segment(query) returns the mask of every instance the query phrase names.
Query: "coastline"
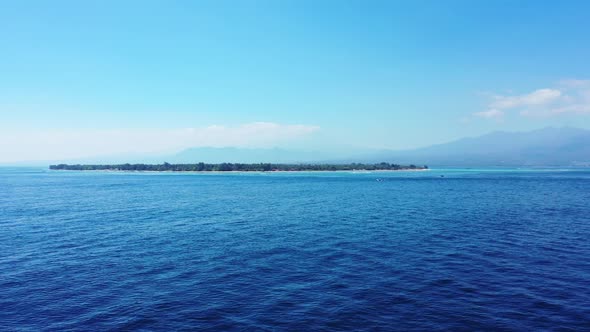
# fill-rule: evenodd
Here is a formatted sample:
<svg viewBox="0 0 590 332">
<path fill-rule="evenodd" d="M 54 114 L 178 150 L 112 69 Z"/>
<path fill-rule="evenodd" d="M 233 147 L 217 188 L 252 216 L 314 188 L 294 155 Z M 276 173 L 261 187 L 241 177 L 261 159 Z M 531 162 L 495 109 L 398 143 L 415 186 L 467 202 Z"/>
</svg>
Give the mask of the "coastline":
<svg viewBox="0 0 590 332">
<path fill-rule="evenodd" d="M 387 169 L 381 170 L 282 170 L 260 171 L 251 170 L 235 171 L 172 171 L 166 170 L 162 171 L 142 170 L 78 170 L 56 169 L 51 169 L 48 171 L 58 171 L 81 172 L 90 172 L 113 173 L 152 173 L 156 174 L 160 173 L 179 174 L 185 173 L 192 174 L 226 174 L 249 173 L 259 173 L 263 174 L 270 173 L 360 173 L 358 174 L 367 173 L 390 172 L 415 172 L 430 171 L 430 169 L 405 169 L 391 170 Z"/>
<path fill-rule="evenodd" d="M 172 164 L 165 162 L 160 164 L 69 164 L 48 165 L 50 170 L 93 171 L 124 172 L 178 172 L 203 173 L 216 172 L 223 173 L 232 172 L 236 173 L 247 172 L 265 173 L 278 172 L 336 172 L 340 171 L 349 172 L 372 172 L 395 171 L 416 171 L 427 170 L 429 166 L 417 166 L 413 164 L 405 165 L 384 162 L 368 164 L 362 163 L 334 164 L 283 164 L 261 163 L 252 163 L 248 164 L 242 163 L 203 163 L 203 162 L 188 164 Z"/>
</svg>

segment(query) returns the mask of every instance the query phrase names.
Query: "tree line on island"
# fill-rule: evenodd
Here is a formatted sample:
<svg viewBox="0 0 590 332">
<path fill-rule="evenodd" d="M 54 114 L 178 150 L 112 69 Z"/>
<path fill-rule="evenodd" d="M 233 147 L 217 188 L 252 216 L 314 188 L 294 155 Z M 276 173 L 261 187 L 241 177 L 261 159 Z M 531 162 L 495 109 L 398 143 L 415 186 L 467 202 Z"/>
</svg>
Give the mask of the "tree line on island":
<svg viewBox="0 0 590 332">
<path fill-rule="evenodd" d="M 419 170 L 428 169 L 428 166 L 402 165 L 384 162 L 373 164 L 356 163 L 344 164 L 284 164 L 262 163 L 205 163 L 201 162 L 192 164 L 171 164 L 166 162 L 162 164 L 108 164 L 102 165 L 66 164 L 50 165 L 50 170 L 66 170 L 89 171 L 97 170 L 108 171 L 169 171 L 176 172 L 191 171 L 198 172 L 215 171 L 219 172 L 230 171 L 256 171 L 260 172 L 275 171 L 347 171 L 362 170 L 366 171 L 379 170 Z"/>
</svg>

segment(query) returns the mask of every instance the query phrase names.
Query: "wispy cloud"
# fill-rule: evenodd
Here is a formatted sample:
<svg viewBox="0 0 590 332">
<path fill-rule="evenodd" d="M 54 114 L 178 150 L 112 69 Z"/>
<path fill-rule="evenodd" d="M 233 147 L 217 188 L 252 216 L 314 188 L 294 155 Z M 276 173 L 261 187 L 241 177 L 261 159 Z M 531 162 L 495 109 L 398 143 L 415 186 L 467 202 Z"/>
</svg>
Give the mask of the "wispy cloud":
<svg viewBox="0 0 590 332">
<path fill-rule="evenodd" d="M 268 147 L 302 138 L 319 130 L 319 126 L 307 125 L 294 125 L 265 122 L 255 122 L 235 126 L 215 125 L 203 127 L 168 129 L 135 129 L 83 130 L 47 130 L 25 131 L 5 131 L 0 134 L 0 141 L 7 143 L 0 145 L 0 162 L 8 162 L 38 160 L 53 160 L 92 157 L 101 155 L 132 154 L 143 154 L 169 152 L 190 147 L 224 147 L 228 146 L 243 147 Z"/>
<path fill-rule="evenodd" d="M 503 117 L 506 113 L 514 112 L 522 116 L 534 117 L 545 116 L 554 116 L 566 114 L 590 114 L 590 80 L 561 80 L 555 87 L 538 89 L 529 93 L 518 95 L 492 95 L 486 110 L 474 113 L 472 115 L 488 119 L 497 119 Z"/>
<path fill-rule="evenodd" d="M 540 89 L 530 93 L 516 96 L 504 96 L 498 95 L 494 96 L 494 101 L 490 104 L 490 108 L 499 110 L 516 108 L 521 107 L 539 106 L 551 104 L 562 96 L 562 92 L 560 90 L 552 89 Z"/>
<path fill-rule="evenodd" d="M 490 109 L 488 110 L 474 113 L 476 116 L 488 119 L 499 119 L 503 117 L 504 116 L 504 112 L 500 110 L 496 109 Z"/>
</svg>

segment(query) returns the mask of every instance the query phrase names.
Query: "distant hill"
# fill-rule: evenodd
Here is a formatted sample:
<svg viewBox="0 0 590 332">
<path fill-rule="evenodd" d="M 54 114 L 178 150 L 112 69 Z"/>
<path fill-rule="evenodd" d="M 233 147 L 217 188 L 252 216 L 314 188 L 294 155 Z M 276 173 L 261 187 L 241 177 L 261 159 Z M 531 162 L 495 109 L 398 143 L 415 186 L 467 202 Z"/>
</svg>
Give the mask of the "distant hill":
<svg viewBox="0 0 590 332">
<path fill-rule="evenodd" d="M 278 148 L 264 149 L 227 147 L 223 148 L 203 147 L 186 149 L 174 155 L 166 157 L 166 161 L 177 163 L 193 163 L 197 162 L 218 163 L 228 162 L 239 163 L 294 163 L 309 162 L 326 161 L 331 158 L 337 158 L 338 154 L 313 151 L 309 151 L 291 150 Z"/>
<path fill-rule="evenodd" d="M 559 128 L 550 127 L 527 132 L 513 132 L 497 131 L 479 137 L 465 138 L 451 142 L 417 149 L 401 151 L 389 150 L 306 151 L 277 148 L 244 148 L 228 147 L 224 148 L 202 147 L 186 149 L 175 154 L 161 155 L 128 155 L 108 156 L 71 160 L 59 160 L 19 163 L 19 165 L 44 165 L 64 163 L 76 164 L 127 163 L 196 163 L 200 162 L 211 163 L 328 163 L 333 164 L 356 163 L 376 163 L 385 162 L 401 164 L 427 165 L 431 167 L 442 166 L 474 167 L 487 166 L 583 166 L 590 167 L 590 130 L 567 127 Z"/>
<path fill-rule="evenodd" d="M 464 166 L 468 167 L 485 166 L 590 166 L 590 130 L 567 127 L 559 128 L 551 127 L 527 132 L 513 132 L 497 131 L 479 137 L 465 138 L 448 143 L 411 150 L 400 151 L 388 150 L 373 150 L 350 152 L 301 151 L 276 148 L 271 149 L 223 148 L 214 148 L 208 147 L 187 149 L 175 155 L 165 157 L 167 162 L 182 163 L 206 162 L 213 163 L 229 162 L 250 163 L 258 163 L 262 162 L 279 163 L 325 162 L 332 163 L 366 162 L 370 163 L 383 162 L 436 166 Z"/>
<path fill-rule="evenodd" d="M 433 166 L 590 166 L 590 130 L 567 127 L 561 128 L 555 128 L 551 127 L 527 132 L 509 132 L 499 131 L 477 137 L 462 139 L 448 143 L 412 150 L 383 152 L 370 156 L 367 161 L 387 160 L 401 163 L 408 162 Z"/>
</svg>

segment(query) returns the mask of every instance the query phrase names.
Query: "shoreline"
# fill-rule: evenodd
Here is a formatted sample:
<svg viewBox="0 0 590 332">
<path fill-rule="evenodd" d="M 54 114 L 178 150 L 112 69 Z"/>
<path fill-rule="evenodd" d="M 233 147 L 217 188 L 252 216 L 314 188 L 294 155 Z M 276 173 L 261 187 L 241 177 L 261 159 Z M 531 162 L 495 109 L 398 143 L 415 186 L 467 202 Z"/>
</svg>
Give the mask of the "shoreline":
<svg viewBox="0 0 590 332">
<path fill-rule="evenodd" d="M 239 173 L 252 172 L 261 173 L 284 172 L 336 172 L 340 171 L 351 172 L 371 172 L 394 171 L 419 171 L 428 169 L 428 166 L 417 166 L 413 164 L 403 165 L 385 162 L 368 164 L 364 163 L 332 164 L 300 164 L 246 163 L 206 163 L 172 164 L 165 162 L 161 164 L 94 164 L 61 164 L 48 166 L 50 170 L 93 171 L 97 171 L 120 172 L 124 171 L 135 172 L 168 172 L 207 173 L 211 172 L 228 173 Z"/>
<path fill-rule="evenodd" d="M 56 169 L 51 169 L 48 171 L 58 171 L 81 172 L 93 172 L 116 173 L 172 173 L 170 174 L 178 173 L 201 174 L 209 174 L 207 173 L 222 174 L 227 173 L 231 174 L 242 173 L 260 173 L 264 174 L 269 173 L 366 173 L 389 172 L 415 172 L 430 171 L 430 169 L 406 169 L 390 170 L 386 169 L 382 170 L 295 170 L 291 171 L 287 170 L 255 171 L 250 171 L 246 170 L 242 171 L 170 171 L 132 170 L 78 170 Z"/>
</svg>

